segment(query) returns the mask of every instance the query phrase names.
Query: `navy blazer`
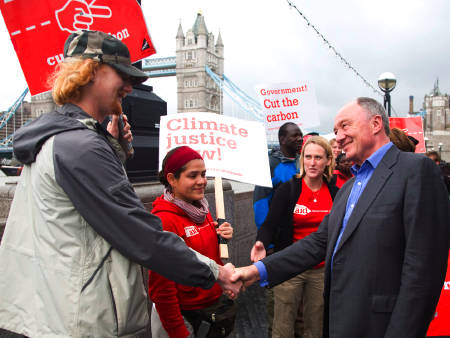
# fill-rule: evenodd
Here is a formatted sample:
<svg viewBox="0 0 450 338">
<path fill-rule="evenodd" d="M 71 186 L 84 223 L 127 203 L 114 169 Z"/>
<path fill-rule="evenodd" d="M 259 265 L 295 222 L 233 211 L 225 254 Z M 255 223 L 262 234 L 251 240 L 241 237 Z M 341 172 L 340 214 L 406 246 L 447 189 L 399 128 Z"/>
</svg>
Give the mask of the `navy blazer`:
<svg viewBox="0 0 450 338">
<path fill-rule="evenodd" d="M 325 280 L 324 337 L 355 338 L 377 338 L 381 337 L 402 338 L 423 338 L 434 313 L 439 298 L 447 267 L 449 228 L 449 200 L 437 166 L 428 158 L 417 154 L 401 152 L 394 145 L 387 152 L 377 167 L 356 205 L 348 222 L 331 266 L 331 258 L 345 212 L 347 200 L 356 178 L 347 181 L 337 194 L 330 214 L 326 216 L 316 232 L 281 251 L 262 260 L 267 269 L 269 285 L 274 286 L 316 265 L 325 259 Z"/>
</svg>

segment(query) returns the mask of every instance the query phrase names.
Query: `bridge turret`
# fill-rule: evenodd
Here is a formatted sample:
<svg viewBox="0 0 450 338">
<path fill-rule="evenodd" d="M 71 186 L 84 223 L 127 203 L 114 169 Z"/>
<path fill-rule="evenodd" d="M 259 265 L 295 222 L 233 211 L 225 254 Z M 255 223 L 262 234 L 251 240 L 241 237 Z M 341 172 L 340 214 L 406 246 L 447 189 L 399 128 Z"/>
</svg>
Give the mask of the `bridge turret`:
<svg viewBox="0 0 450 338">
<path fill-rule="evenodd" d="M 182 27 L 181 22 L 180 22 L 177 33 L 176 38 L 176 47 L 177 49 L 181 49 L 185 44 L 185 38 Z"/>
<path fill-rule="evenodd" d="M 220 30 L 217 39 L 217 41 L 215 46 L 215 50 L 217 57 L 218 61 L 218 65 L 217 74 L 220 74 L 218 75 L 222 76 L 224 72 L 224 46 L 221 35 Z"/>
<path fill-rule="evenodd" d="M 200 11 L 199 13 L 198 11 L 196 20 L 192 28 L 192 30 L 196 37 L 197 42 L 197 46 L 201 48 L 206 48 L 207 46 L 207 39 L 208 33 L 205 22 L 204 17 Z"/>
</svg>

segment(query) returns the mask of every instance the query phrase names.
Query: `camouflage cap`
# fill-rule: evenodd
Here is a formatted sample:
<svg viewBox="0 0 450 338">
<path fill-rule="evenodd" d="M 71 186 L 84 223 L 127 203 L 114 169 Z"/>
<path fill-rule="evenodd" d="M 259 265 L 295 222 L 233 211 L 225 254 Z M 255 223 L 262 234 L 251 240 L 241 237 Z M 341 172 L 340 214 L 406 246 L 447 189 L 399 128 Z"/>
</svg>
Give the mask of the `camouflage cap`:
<svg viewBox="0 0 450 338">
<path fill-rule="evenodd" d="M 67 39 L 64 46 L 64 60 L 77 59 L 83 59 L 90 58 L 109 65 L 119 72 L 130 76 L 132 84 L 138 84 L 143 82 L 148 79 L 148 75 L 131 64 L 130 55 L 128 48 L 125 44 L 113 36 L 100 31 L 81 30 L 71 34 Z"/>
</svg>

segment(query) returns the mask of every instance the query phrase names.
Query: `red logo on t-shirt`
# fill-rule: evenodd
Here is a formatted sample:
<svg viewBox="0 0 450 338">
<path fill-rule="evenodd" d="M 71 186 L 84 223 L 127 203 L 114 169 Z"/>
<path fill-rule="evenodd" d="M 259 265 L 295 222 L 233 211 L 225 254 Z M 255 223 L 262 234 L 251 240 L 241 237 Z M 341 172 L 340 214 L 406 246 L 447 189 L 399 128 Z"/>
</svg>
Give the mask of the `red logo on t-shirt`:
<svg viewBox="0 0 450 338">
<path fill-rule="evenodd" d="M 184 228 L 186 236 L 189 237 L 191 237 L 195 235 L 198 235 L 199 233 L 196 227 L 194 226 L 189 226 Z"/>
<path fill-rule="evenodd" d="M 312 211 L 309 208 L 303 205 L 296 204 L 295 208 L 294 209 L 294 214 L 305 215 L 309 214 Z"/>
</svg>

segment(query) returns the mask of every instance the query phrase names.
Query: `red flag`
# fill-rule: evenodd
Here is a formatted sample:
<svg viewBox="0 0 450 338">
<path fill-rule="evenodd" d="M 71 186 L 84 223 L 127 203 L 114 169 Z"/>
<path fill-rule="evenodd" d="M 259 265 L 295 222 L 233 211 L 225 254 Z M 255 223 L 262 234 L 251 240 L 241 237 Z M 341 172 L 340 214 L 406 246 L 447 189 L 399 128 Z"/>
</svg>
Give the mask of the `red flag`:
<svg viewBox="0 0 450 338">
<path fill-rule="evenodd" d="M 432 320 L 427 333 L 427 336 L 439 336 L 446 337 L 450 336 L 450 327 L 449 323 L 450 317 L 450 255 L 448 263 L 449 263 L 444 285 L 442 289 L 440 297 L 435 313 L 434 319 Z"/>
<path fill-rule="evenodd" d="M 31 0 L 0 0 L 0 8 L 31 93 L 33 95 L 49 90 L 47 83 L 48 76 L 53 72 L 55 67 L 63 58 L 63 49 L 64 43 L 70 33 L 83 29 L 98 30 L 111 34 L 126 44 L 130 51 L 131 61 L 135 62 L 156 53 L 145 23 L 142 11 L 136 0 L 49 0 L 45 1 Z"/>
</svg>

